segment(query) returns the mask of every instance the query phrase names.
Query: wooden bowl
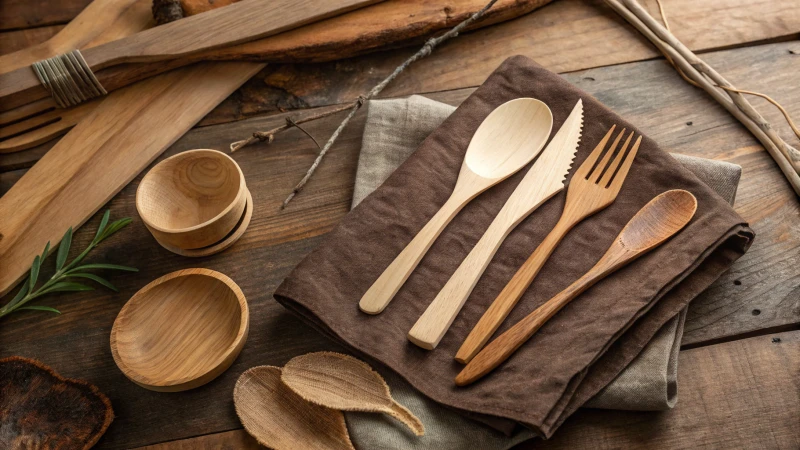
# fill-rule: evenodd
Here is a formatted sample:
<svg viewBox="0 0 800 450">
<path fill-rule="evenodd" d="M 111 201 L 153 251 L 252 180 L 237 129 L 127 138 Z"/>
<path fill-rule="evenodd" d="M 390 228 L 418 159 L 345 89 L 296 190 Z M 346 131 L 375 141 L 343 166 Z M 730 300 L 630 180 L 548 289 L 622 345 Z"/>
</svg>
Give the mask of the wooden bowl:
<svg viewBox="0 0 800 450">
<path fill-rule="evenodd" d="M 248 190 L 246 207 L 242 217 L 232 231 L 222 240 L 210 246 L 194 249 L 182 249 L 157 240 L 158 243 L 164 248 L 179 255 L 189 257 L 203 257 L 212 255 L 224 251 L 238 241 L 247 229 L 251 220 L 253 211 L 253 201 L 250 193 Z"/>
<path fill-rule="evenodd" d="M 210 269 L 186 269 L 171 273 L 153 281 L 137 292 L 123 307 L 113 324 L 110 340 L 112 355 L 118 367 L 130 379 L 141 386 L 154 391 L 174 392 L 195 388 L 212 380 L 228 368 L 239 354 L 246 340 L 249 327 L 249 314 L 247 302 L 241 290 L 229 277 Z"/>
<path fill-rule="evenodd" d="M 215 150 L 200 149 L 183 152 L 166 159 L 155 166 L 144 177 L 137 190 L 136 199 L 137 210 L 145 224 L 158 241 L 182 249 L 195 249 L 215 244 L 227 236 L 240 220 L 245 209 L 247 192 L 244 177 L 237 163 L 227 155 Z"/>
</svg>

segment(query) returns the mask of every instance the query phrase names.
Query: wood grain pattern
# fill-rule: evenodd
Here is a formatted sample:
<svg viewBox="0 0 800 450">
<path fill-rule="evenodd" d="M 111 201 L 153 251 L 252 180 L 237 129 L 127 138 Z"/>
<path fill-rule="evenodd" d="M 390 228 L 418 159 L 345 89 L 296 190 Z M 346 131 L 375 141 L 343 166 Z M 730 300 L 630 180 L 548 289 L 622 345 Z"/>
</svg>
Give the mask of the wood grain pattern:
<svg viewBox="0 0 800 450">
<path fill-rule="evenodd" d="M 525 218 L 542 204 L 564 188 L 564 181 L 575 156 L 581 132 L 583 116 L 583 103 L 580 98 L 569 116 L 534 164 L 528 171 L 480 239 L 435 297 L 409 333 L 415 339 L 431 347 L 437 346 L 462 308 L 492 258 L 510 232 Z"/>
<path fill-rule="evenodd" d="M 168 274 L 153 281 L 140 290 L 125 304 L 114 322 L 110 337 L 111 352 L 118 367 L 130 380 L 147 389 L 163 392 L 174 392 L 192 389 L 207 383 L 229 368 L 241 351 L 247 339 L 249 328 L 249 309 L 244 295 L 238 285 L 226 275 L 209 269 L 185 269 Z"/>
<path fill-rule="evenodd" d="M 796 400 L 800 394 L 800 330 L 745 339 L 681 352 L 679 356 L 680 400 L 673 410 L 662 412 L 631 412 L 587 409 L 579 411 L 566 422 L 550 440 L 533 439 L 517 446 L 513 450 L 564 450 L 587 448 L 600 450 L 702 448 L 796 448 L 800 443 L 800 432 L 797 425 L 800 414 L 800 404 Z M 252 450 L 260 448 L 240 429 L 144 447 L 137 450 L 213 450 L 230 445 L 234 448 Z"/>
<path fill-rule="evenodd" d="M 359 309 L 368 314 L 378 314 L 383 311 L 411 274 L 441 232 L 462 208 L 479 194 L 520 170 L 537 156 L 549 138 L 553 119 L 550 109 L 541 101 L 528 98 L 519 98 L 504 103 L 492 111 L 482 122 L 471 139 L 454 188 L 449 198 L 384 271 L 360 299 Z M 412 330 L 408 338 L 416 344 L 428 349 L 436 347 L 417 339 Z"/>
<path fill-rule="evenodd" d="M 286 210 L 279 212 L 280 204 L 317 156 L 318 147 L 297 129 L 281 134 L 271 145 L 261 144 L 235 154 L 254 199 L 254 217 L 245 235 L 227 251 L 201 260 L 180 257 L 161 248 L 137 218 L 125 231 L 111 238 L 98 250 L 113 255 L 115 262 L 140 268 L 140 273 L 110 279 L 120 290 L 119 295 L 106 291 L 53 296 L 52 304 L 64 314 L 48 318 L 33 312 L 10 317 L 0 328 L 0 356 L 23 354 L 64 369 L 63 375 L 86 379 L 108 392 L 118 415 L 98 447 L 103 448 L 128 448 L 236 429 L 241 426 L 229 401 L 237 376 L 249 367 L 263 364 L 282 365 L 298 354 L 322 350 L 343 351 L 272 301 L 271 293 L 298 262 L 319 243 L 349 210 L 365 114 L 359 112 L 303 192 Z M 795 225 L 800 209 L 796 198 L 772 162 L 749 134 L 722 109 L 684 83 L 664 61 L 650 61 L 563 74 L 565 78 L 601 100 L 670 151 L 735 162 L 744 169 L 735 207 L 759 235 L 750 250 L 704 294 L 691 303 L 684 341 L 694 346 L 772 329 L 796 328 L 800 322 L 798 304 L 800 230 Z M 173 396 L 147 391 L 128 381 L 115 366 L 107 343 L 111 326 L 124 301 L 151 280 L 177 269 L 200 265 L 228 274 L 239 283 L 251 306 L 251 330 L 247 345 L 229 370 L 205 386 Z M 709 407 L 717 414 L 719 402 L 696 403 L 707 409 L 683 409 L 691 406 L 689 382 L 683 380 L 676 414 L 682 414 L 679 429 L 670 429 L 671 415 L 599 412 L 587 429 L 574 430 L 599 447 L 614 447 L 610 435 L 625 435 L 629 441 L 647 439 L 655 421 L 665 448 L 685 435 L 689 441 L 709 442 L 721 428 L 721 417 L 704 422 Z M 800 111 L 800 89 L 793 69 L 800 57 L 788 51 L 800 49 L 794 41 L 703 54 L 710 64 L 724 68 L 731 82 L 765 92 L 781 100 L 791 112 Z M 735 385 L 726 377 L 729 386 L 746 386 L 750 395 L 734 409 L 744 412 L 727 425 L 737 427 L 731 436 L 763 438 L 793 435 L 792 410 L 763 408 L 748 416 L 755 386 L 778 393 L 786 401 L 786 379 L 763 374 Z M 193 148 L 227 149 L 228 144 L 258 129 L 269 129 L 285 123 L 285 117 L 297 117 L 299 112 L 288 112 L 216 126 L 193 129 L 167 150 L 162 158 Z M 39 149 L 0 156 L 0 194 L 6 192 L 26 171 L 7 169 L 29 165 L 35 156 L 20 159 L 29 152 L 45 153 L 46 145 Z M 105 206 L 121 216 L 136 217 L 134 198 L 140 175 Z M 257 101 L 261 80 L 255 80 L 228 100 L 226 109 Z M 341 120 L 336 116 L 305 126 L 316 137 L 330 135 Z M 242 431 L 225 434 L 216 446 L 258 445 Z M 432 93 L 431 98 L 457 105 L 474 89 Z M 90 225 L 76 231 L 75 249 L 89 242 L 99 215 L 93 216 Z M 710 366 L 708 355 L 697 359 L 682 359 L 681 368 Z M 784 133 L 790 133 L 777 112 L 765 110 L 767 117 Z M 719 384 L 716 399 L 738 400 L 734 392 Z M 301 92 L 303 77 L 283 83 L 288 92 Z M 760 363 L 744 352 L 736 367 Z M 625 417 L 612 431 L 602 427 L 619 414 Z M 714 365 L 721 374 L 742 373 L 738 368 Z M 636 84 L 621 89 L 618 80 L 636 78 Z M 331 90 L 344 83 L 341 78 L 329 80 Z"/>
<path fill-rule="evenodd" d="M 202 70 L 180 70 L 149 80 L 109 96 L 92 112 L 91 116 L 66 137 L 0 199 L 0 264 L 4 269 L 0 275 L 0 294 L 6 294 L 26 272 L 30 262 L 45 241 L 56 242 L 63 231 L 71 226 L 77 228 L 132 179 L 144 167 L 210 110 L 258 70 L 262 66 L 252 63 L 217 63 Z"/>
<path fill-rule="evenodd" d="M 231 6 L 163 25 L 111 42 L 87 49 L 83 54 L 87 64 L 93 71 L 123 63 L 171 60 L 202 51 L 253 40 L 272 35 L 374 3 L 381 0 L 338 0 L 322 4 L 310 1 L 276 0 L 265 2 L 258 0 L 245 0 Z M 31 69 L 24 67 L 0 75 L 0 97 L 4 111 L 45 97 L 47 92 Z"/>
<path fill-rule="evenodd" d="M 0 73 L 6 73 L 28 66 L 37 61 L 45 59 L 79 48 L 84 48 L 85 45 L 101 35 L 107 28 L 115 26 L 114 22 L 122 16 L 134 16 L 143 17 L 146 24 L 151 22 L 146 0 L 94 0 L 74 20 L 61 29 L 56 35 L 44 42 L 12 53 L 0 56 Z M 133 21 L 126 17 L 125 21 Z"/>
<path fill-rule="evenodd" d="M 180 153 L 164 160 L 148 171 L 137 189 L 136 204 L 139 216 L 157 240 L 163 245 L 187 250 L 198 249 L 216 244 L 228 235 L 239 222 L 245 210 L 248 193 L 244 176 L 240 168 L 230 156 L 217 150 L 197 149 Z"/>
<path fill-rule="evenodd" d="M 392 398 L 389 387 L 381 375 L 366 363 L 349 355 L 332 352 L 315 352 L 293 358 L 282 369 L 281 380 L 303 399 L 312 403 L 336 410 L 381 413 L 387 414 L 398 420 L 417 436 L 423 436 L 426 428 L 417 416 Z"/>
<path fill-rule="evenodd" d="M 77 15 L 92 1 L 89 0 L 4 0 L 0 12 L 0 30 L 6 30 L 23 29 L 48 25 L 67 23 Z"/>
<path fill-rule="evenodd" d="M 697 201 L 691 193 L 681 190 L 671 190 L 657 196 L 641 209 L 624 227 L 607 251 L 589 271 L 517 323 L 481 350 L 456 377 L 455 381 L 458 386 L 466 386 L 485 376 L 505 361 L 521 346 L 526 342 L 551 318 L 567 304 L 597 282 L 665 241 L 681 230 L 693 217 L 697 207 Z M 608 182 L 617 183 L 618 178 Z M 508 285 L 515 283 L 513 278 Z"/>
<path fill-rule="evenodd" d="M 436 50 L 433 55 L 417 62 L 380 94 L 382 98 L 443 91 L 480 85 L 505 58 L 517 54 L 528 56 L 550 70 L 561 73 L 657 58 L 660 54 L 600 0 L 559 0 L 521 18 L 491 27 L 483 32 L 465 34 Z M 348 102 L 367 91 L 381 80 L 415 50 L 409 48 L 324 64 L 305 64 L 271 65 L 246 87 L 241 98 L 228 102 L 228 107 L 208 116 L 203 124 L 219 123 L 256 114 Z M 800 36 L 800 8 L 796 8 L 794 0 L 717 0 L 713 1 L 663 0 L 674 34 L 696 53 L 774 40 L 792 40 Z M 710 63 L 729 78 L 728 67 L 739 62 L 729 60 Z M 643 2 L 654 17 L 659 15 L 654 0 Z M 742 17 L 759 17 L 758 21 L 747 21 Z M 780 90 L 774 93 L 781 99 Z"/>
<path fill-rule="evenodd" d="M 612 145 L 608 145 L 617 125 L 613 125 L 580 167 L 576 169 L 568 188 L 565 205 L 561 216 L 555 226 L 519 269 L 488 308 L 462 344 L 455 357 L 456 361 L 465 364 L 471 360 L 500 326 L 528 288 L 560 242 L 573 227 L 587 217 L 609 206 L 616 198 L 637 153 L 641 140 L 641 135 L 631 148 L 629 145 L 634 133 L 629 134 L 621 148 L 619 144 L 625 133 L 624 129 L 618 133 Z"/>
</svg>

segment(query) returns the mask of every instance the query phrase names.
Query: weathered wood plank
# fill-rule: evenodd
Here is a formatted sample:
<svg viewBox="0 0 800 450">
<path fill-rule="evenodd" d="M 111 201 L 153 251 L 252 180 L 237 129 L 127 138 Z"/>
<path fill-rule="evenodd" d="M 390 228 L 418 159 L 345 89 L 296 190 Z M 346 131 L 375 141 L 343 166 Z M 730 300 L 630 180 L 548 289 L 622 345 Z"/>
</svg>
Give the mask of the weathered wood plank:
<svg viewBox="0 0 800 450">
<path fill-rule="evenodd" d="M 92 0 L 4 0 L 0 9 L 0 30 L 19 29 L 66 23 L 76 16 Z"/>
<path fill-rule="evenodd" d="M 48 26 L 3 32 L 0 32 L 0 54 L 5 54 L 14 52 L 45 41 L 60 31 L 65 25 Z"/>
<path fill-rule="evenodd" d="M 450 90 L 480 85 L 492 71 L 507 57 L 520 54 L 530 57 L 548 69 L 561 73 L 649 59 L 659 55 L 653 47 L 600 0 L 559 0 L 523 17 L 476 32 L 466 34 L 438 48 L 431 56 L 416 62 L 380 94 L 385 97 Z M 385 77 L 416 49 L 403 49 L 323 64 L 270 65 L 243 87 L 237 97 L 232 97 L 207 117 L 201 124 L 221 123 L 262 113 L 326 105 L 348 101 L 367 91 Z M 675 35 L 694 51 L 705 51 L 774 39 L 791 39 L 800 35 L 800 11 L 794 0 L 718 0 L 713 2 L 689 0 L 664 0 L 664 4 Z M 658 9 L 654 0 L 642 0 L 655 15 Z"/>
<path fill-rule="evenodd" d="M 116 217 L 128 215 L 136 219 L 133 225 L 97 250 L 97 258 L 141 268 L 140 274 L 111 276 L 122 292 L 113 295 L 107 291 L 61 296 L 42 302 L 60 308 L 65 314 L 55 318 L 42 313 L 27 313 L 6 319 L 0 327 L 0 357 L 13 354 L 38 358 L 68 376 L 89 379 L 110 396 L 118 416 L 101 445 L 110 448 L 130 447 L 234 429 L 239 426 L 230 404 L 230 393 L 238 373 L 257 364 L 281 364 L 294 353 L 325 346 L 325 340 L 301 324 L 271 299 L 271 293 L 286 274 L 309 252 L 348 210 L 363 124 L 363 111 L 347 130 L 301 195 L 281 214 L 276 210 L 290 188 L 301 178 L 317 153 L 315 145 L 296 129 L 280 135 L 271 146 L 259 145 L 233 154 L 242 167 L 257 208 L 248 231 L 232 249 L 212 257 L 194 260 L 173 255 L 160 248 L 137 219 L 133 197 L 141 175 L 109 203 Z M 704 297 L 694 302 L 685 342 L 696 344 L 764 328 L 800 323 L 800 314 L 791 291 L 800 285 L 798 258 L 800 230 L 795 224 L 799 205 L 767 154 L 760 150 L 746 131 L 713 102 L 681 81 L 663 61 L 651 61 L 566 74 L 565 78 L 592 93 L 672 151 L 733 161 L 745 167 L 736 208 L 752 223 L 758 235 L 752 249 Z M 252 333 L 238 362 L 219 379 L 202 388 L 177 395 L 151 393 L 131 384 L 114 366 L 107 339 L 113 320 L 124 302 L 145 283 L 168 272 L 189 267 L 208 267 L 227 274 L 240 284 L 251 305 Z M 800 109 L 800 88 L 791 80 L 798 56 L 788 54 L 795 42 L 708 54 L 711 64 L 725 64 L 725 71 L 735 83 L 763 90 L 781 99 L 791 112 Z M 226 148 L 228 143 L 256 129 L 267 129 L 281 123 L 288 113 L 193 130 L 166 152 L 165 156 L 191 148 Z M 316 136 L 328 136 L 338 123 L 338 116 L 308 124 L 307 129 Z M 438 93 L 432 97 L 458 105 L 472 89 Z M 76 241 L 86 243 L 97 224 L 98 216 L 77 233 Z M 22 174 L 16 171 L 0 173 L 0 192 Z M 625 87 L 619 83 L 625 78 L 637 81 Z M 751 312 L 757 302 L 761 313 L 755 317 Z M 776 112 L 767 115 L 778 124 Z"/>
<path fill-rule="evenodd" d="M 679 368 L 680 400 L 673 410 L 661 413 L 584 410 L 578 412 L 548 441 L 533 440 L 520 445 L 515 449 L 572 449 L 576 448 L 609 449 L 741 448 L 790 449 L 800 445 L 800 331 L 769 335 L 680 352 Z M 253 449 L 261 448 L 243 429 L 144 447 L 140 450 L 205 450 L 226 448 Z"/>
</svg>

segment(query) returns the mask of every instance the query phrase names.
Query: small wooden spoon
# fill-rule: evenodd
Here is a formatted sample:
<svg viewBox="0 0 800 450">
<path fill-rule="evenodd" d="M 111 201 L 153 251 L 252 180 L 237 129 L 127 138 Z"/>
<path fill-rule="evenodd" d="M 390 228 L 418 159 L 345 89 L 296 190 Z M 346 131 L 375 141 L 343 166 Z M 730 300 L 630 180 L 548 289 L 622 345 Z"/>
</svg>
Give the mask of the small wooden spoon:
<svg viewBox="0 0 800 450">
<path fill-rule="evenodd" d="M 684 190 L 671 190 L 657 196 L 641 209 L 626 225 L 600 260 L 584 275 L 558 294 L 538 308 L 489 344 L 472 359 L 455 379 L 457 386 L 464 386 L 470 384 L 486 375 L 507 359 L 556 313 L 568 303 L 597 282 L 662 243 L 682 229 L 693 217 L 698 203 L 692 194 Z"/>
<path fill-rule="evenodd" d="M 351 356 L 330 352 L 315 352 L 293 358 L 283 368 L 281 380 L 299 396 L 312 403 L 338 410 L 386 413 L 405 424 L 417 436 L 424 435 L 424 425 L 415 415 L 392 398 L 388 386 L 382 377 L 367 364 Z"/>
<path fill-rule="evenodd" d="M 259 366 L 247 370 L 238 378 L 233 395 L 236 412 L 245 429 L 261 444 L 272 449 L 281 450 L 307 449 L 312 450 L 354 450 L 350 440 L 343 413 L 339 411 L 307 402 L 281 381 L 281 368 L 269 366 Z"/>
<path fill-rule="evenodd" d="M 552 127 L 552 112 L 543 102 L 530 98 L 519 98 L 502 104 L 487 116 L 472 137 L 454 189 L 447 201 L 385 270 L 364 295 L 358 304 L 362 311 L 369 314 L 378 314 L 384 310 L 444 228 L 465 205 L 483 191 L 505 179 L 525 166 L 538 155 L 548 138 Z"/>
</svg>

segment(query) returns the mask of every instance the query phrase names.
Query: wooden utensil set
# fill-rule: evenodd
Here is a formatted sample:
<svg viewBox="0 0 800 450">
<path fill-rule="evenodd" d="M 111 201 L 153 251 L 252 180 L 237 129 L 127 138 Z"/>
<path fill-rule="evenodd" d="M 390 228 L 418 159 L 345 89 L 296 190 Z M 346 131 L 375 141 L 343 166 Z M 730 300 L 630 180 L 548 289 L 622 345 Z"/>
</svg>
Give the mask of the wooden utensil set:
<svg viewBox="0 0 800 450">
<path fill-rule="evenodd" d="M 559 221 L 507 284 L 466 338 L 455 356 L 456 360 L 467 365 L 455 380 L 458 386 L 468 385 L 489 373 L 509 357 L 565 305 L 601 279 L 665 241 L 683 228 L 693 218 L 697 201 L 691 193 L 681 190 L 668 191 L 658 196 L 642 208 L 628 223 L 605 254 L 592 269 L 488 345 L 489 340 L 519 301 L 557 246 L 575 225 L 612 204 L 620 191 L 640 147 L 641 139 L 623 130 L 613 137 L 617 125 L 613 125 L 573 175 L 567 192 L 565 206 Z M 378 314 L 383 311 L 446 225 L 465 205 L 480 193 L 522 168 L 539 153 L 550 131 L 552 117 L 548 107 L 533 99 L 516 99 L 501 105 L 484 120 L 470 142 L 459 177 L 451 197 L 364 294 L 358 306 L 367 314 Z M 434 350 L 455 319 L 502 242 L 521 221 L 563 188 L 567 173 L 577 151 L 583 125 L 583 102 L 579 100 L 566 120 L 517 187 L 481 238 L 408 333 L 408 339 L 419 347 Z M 500 164 L 505 164 L 506 172 L 493 173 Z"/>
</svg>

